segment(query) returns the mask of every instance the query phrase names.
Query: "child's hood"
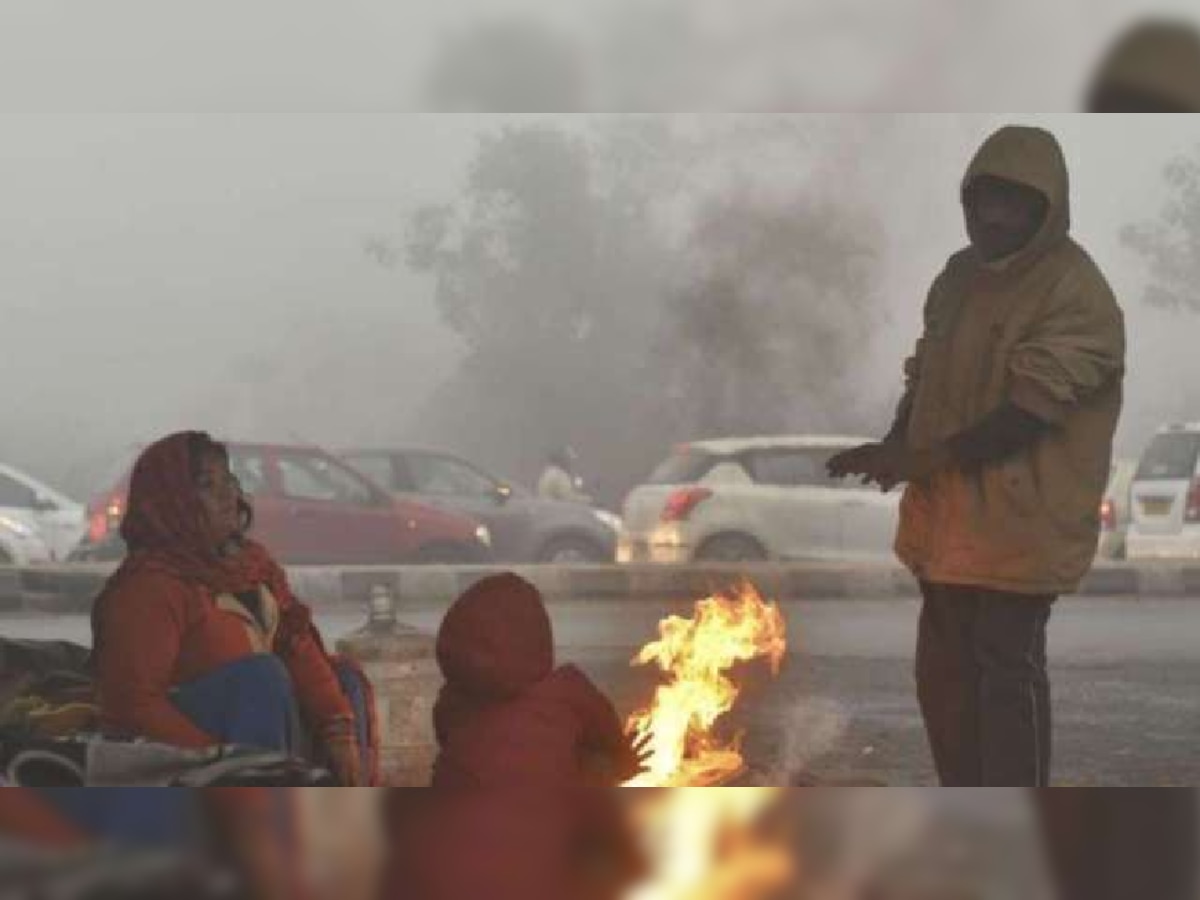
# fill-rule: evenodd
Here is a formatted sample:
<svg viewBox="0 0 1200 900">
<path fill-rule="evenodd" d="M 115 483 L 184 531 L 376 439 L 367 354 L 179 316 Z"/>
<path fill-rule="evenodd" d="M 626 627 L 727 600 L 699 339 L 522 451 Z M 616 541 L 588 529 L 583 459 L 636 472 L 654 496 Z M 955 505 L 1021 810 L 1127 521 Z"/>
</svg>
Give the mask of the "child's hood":
<svg viewBox="0 0 1200 900">
<path fill-rule="evenodd" d="M 442 623 L 437 640 L 437 657 L 445 679 L 460 691 L 475 697 L 502 699 L 513 697 L 550 675 L 554 667 L 554 648 L 551 624 L 540 594 L 532 584 L 513 574 L 505 574 L 484 579 L 471 588 L 454 604 Z"/>
</svg>

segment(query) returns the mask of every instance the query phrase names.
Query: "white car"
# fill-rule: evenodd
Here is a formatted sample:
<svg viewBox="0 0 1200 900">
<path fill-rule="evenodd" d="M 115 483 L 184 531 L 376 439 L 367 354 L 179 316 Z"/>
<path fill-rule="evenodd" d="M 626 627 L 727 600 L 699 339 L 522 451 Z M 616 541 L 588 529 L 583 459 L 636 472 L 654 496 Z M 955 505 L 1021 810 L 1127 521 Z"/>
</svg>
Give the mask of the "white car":
<svg viewBox="0 0 1200 900">
<path fill-rule="evenodd" d="M 1126 556 L 1132 560 L 1181 559 L 1200 559 L 1200 424 L 1169 425 L 1158 432 L 1142 456 L 1130 490 L 1131 520 L 1126 539 Z"/>
<path fill-rule="evenodd" d="M 859 437 L 796 436 L 722 440 L 693 443 L 679 448 L 627 498 L 617 560 L 627 563 L 683 563 L 695 561 L 831 560 L 890 561 L 898 521 L 899 493 L 884 494 L 853 479 L 839 480 L 828 477 L 825 465 L 833 455 L 870 441 Z"/>
<path fill-rule="evenodd" d="M 38 542 L 48 548 L 47 559 L 64 560 L 78 544 L 86 531 L 86 517 L 84 507 L 32 477 L 9 466 L 0 465 L 0 519 L 32 531 Z M 10 527 L 9 534 L 15 534 Z"/>
</svg>

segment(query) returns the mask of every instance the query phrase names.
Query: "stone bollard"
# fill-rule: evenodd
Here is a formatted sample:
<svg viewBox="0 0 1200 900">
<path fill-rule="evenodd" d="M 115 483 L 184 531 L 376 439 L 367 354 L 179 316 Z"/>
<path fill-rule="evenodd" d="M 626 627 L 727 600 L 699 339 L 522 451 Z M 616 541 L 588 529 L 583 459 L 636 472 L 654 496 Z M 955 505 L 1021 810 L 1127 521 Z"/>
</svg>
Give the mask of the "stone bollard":
<svg viewBox="0 0 1200 900">
<path fill-rule="evenodd" d="M 337 651 L 360 663 L 375 692 L 380 736 L 380 767 L 383 784 L 392 787 L 425 787 L 430 783 L 436 750 L 432 713 L 443 680 L 435 660 L 435 639 L 397 621 L 395 597 L 389 587 L 377 586 L 371 589 L 370 616 L 365 627 L 337 642 Z"/>
</svg>

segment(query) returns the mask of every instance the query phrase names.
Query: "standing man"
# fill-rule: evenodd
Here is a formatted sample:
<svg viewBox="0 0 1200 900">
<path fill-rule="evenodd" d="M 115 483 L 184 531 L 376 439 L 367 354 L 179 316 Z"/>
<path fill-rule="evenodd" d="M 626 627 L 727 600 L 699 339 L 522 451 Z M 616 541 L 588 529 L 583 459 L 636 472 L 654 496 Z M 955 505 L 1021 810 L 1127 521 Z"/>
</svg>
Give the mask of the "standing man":
<svg viewBox="0 0 1200 900">
<path fill-rule="evenodd" d="M 547 464 L 538 482 L 537 493 L 541 499 L 578 503 L 588 505 L 592 504 L 592 498 L 581 490 L 575 469 L 578 458 L 572 447 L 564 447 L 550 453 L 547 459 Z"/>
<path fill-rule="evenodd" d="M 909 386 L 887 439 L 838 456 L 830 462 L 831 474 L 862 476 L 887 490 L 907 482 L 896 552 L 921 582 L 923 597 L 916 671 L 920 704 L 940 781 L 945 786 L 1045 786 L 1049 781 L 1051 719 L 1045 631 L 1056 597 L 1075 590 L 1093 562 L 1099 531 L 1099 510 L 1110 467 L 1112 442 L 1121 407 L 1125 348 L 1123 316 L 1104 277 L 1085 251 L 1070 238 L 1069 176 L 1061 147 L 1052 135 L 1039 129 L 1009 126 L 988 139 L 971 165 L 961 189 L 971 246 L 952 257 L 928 296 L 923 337 L 905 368 Z"/>
</svg>

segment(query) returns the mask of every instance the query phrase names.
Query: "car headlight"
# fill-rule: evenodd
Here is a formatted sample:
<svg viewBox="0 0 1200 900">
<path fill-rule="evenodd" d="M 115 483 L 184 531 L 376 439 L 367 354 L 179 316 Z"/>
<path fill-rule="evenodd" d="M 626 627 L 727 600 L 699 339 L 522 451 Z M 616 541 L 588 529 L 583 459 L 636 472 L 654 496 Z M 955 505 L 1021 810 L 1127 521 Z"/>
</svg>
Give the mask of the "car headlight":
<svg viewBox="0 0 1200 900">
<path fill-rule="evenodd" d="M 487 526 L 481 525 L 475 530 L 475 535 L 478 542 L 487 547 L 491 547 L 492 543 L 492 538 L 490 530 Z"/>
<path fill-rule="evenodd" d="M 0 528 L 22 538 L 28 539 L 34 537 L 34 530 L 26 524 L 6 516 L 0 516 Z"/>
</svg>

